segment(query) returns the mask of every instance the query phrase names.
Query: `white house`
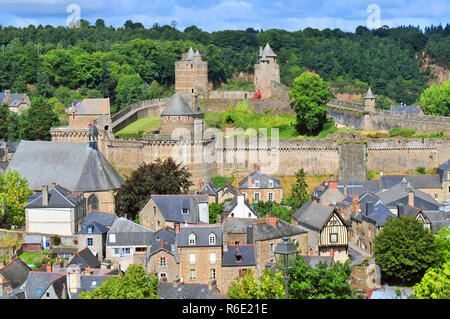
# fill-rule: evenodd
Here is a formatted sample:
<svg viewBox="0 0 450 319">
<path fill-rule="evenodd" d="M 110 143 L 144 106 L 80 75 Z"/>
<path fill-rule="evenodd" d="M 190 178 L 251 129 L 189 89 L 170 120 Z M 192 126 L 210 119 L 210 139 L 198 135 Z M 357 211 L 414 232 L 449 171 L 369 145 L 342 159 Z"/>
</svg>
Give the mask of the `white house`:
<svg viewBox="0 0 450 319">
<path fill-rule="evenodd" d="M 244 195 L 237 195 L 230 201 L 224 203 L 223 208 L 225 213 L 227 217 L 240 218 L 259 218 L 258 214 L 253 209 L 250 204 L 246 200 Z"/>
<path fill-rule="evenodd" d="M 42 185 L 42 192 L 37 193 L 29 197 L 28 203 L 25 207 L 25 212 L 26 232 L 33 233 L 39 233 L 63 236 L 71 236 L 78 232 L 82 221 L 86 214 L 86 203 L 82 192 L 72 192 L 58 185 L 53 184 L 49 190 L 47 185 Z"/>
</svg>

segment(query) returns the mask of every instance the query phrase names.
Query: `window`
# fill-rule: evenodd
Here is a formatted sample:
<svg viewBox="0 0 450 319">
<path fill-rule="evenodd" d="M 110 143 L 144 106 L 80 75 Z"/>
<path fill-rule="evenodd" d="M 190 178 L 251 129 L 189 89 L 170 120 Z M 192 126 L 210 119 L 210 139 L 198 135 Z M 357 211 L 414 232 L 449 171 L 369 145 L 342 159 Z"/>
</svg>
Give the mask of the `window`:
<svg viewBox="0 0 450 319">
<path fill-rule="evenodd" d="M 154 216 L 156 216 L 156 208 L 154 205 L 153 210 Z"/>
<path fill-rule="evenodd" d="M 116 239 L 116 238 L 115 234 L 110 234 L 109 236 L 109 240 L 111 243 L 115 243 Z"/>
<path fill-rule="evenodd" d="M 234 245 L 239 245 L 240 243 L 240 241 L 234 241 Z"/>
<path fill-rule="evenodd" d="M 215 253 L 211 253 L 209 254 L 210 264 L 215 264 L 216 262 L 216 255 Z"/>
<path fill-rule="evenodd" d="M 93 238 L 87 238 L 87 246 L 93 246 Z"/>
<path fill-rule="evenodd" d="M 215 279 L 216 277 L 216 273 L 215 269 L 210 269 L 210 279 Z"/>
<path fill-rule="evenodd" d="M 162 267 L 166 266 L 167 259 L 165 258 L 167 257 L 160 257 L 160 266 Z"/>
<path fill-rule="evenodd" d="M 273 181 L 272 180 L 268 180 L 268 186 L 269 188 L 273 188 Z"/>
<path fill-rule="evenodd" d="M 193 233 L 189 235 L 189 245 L 195 245 L 196 241 L 196 238 L 195 233 L 194 235 Z"/>
<path fill-rule="evenodd" d="M 254 182 L 254 186 L 255 188 L 259 188 L 260 184 L 258 180 L 255 180 Z"/>
<path fill-rule="evenodd" d="M 88 226 L 87 229 L 87 231 L 90 235 L 93 231 L 93 226 Z"/>
<path fill-rule="evenodd" d="M 246 275 L 247 271 L 247 270 L 245 267 L 244 269 L 240 269 L 239 272 L 239 276 L 241 277 Z"/>
<path fill-rule="evenodd" d="M 135 250 L 137 252 L 144 252 L 148 249 L 145 247 L 136 247 Z"/>
<path fill-rule="evenodd" d="M 195 264 L 196 259 L 195 254 L 191 253 L 189 256 L 189 263 L 191 264 Z"/>
<path fill-rule="evenodd" d="M 196 278 L 196 273 L 195 269 L 190 269 L 190 278 L 191 280 L 195 280 Z"/>
<path fill-rule="evenodd" d="M 273 200 L 274 202 L 274 194 L 275 193 L 272 192 L 268 193 L 268 200 L 272 202 Z"/>
<path fill-rule="evenodd" d="M 260 200 L 260 193 L 255 193 L 254 196 L 254 201 L 257 202 Z"/>
<path fill-rule="evenodd" d="M 235 257 L 235 261 L 240 262 L 242 261 L 242 255 L 238 254 L 236 254 Z"/>
<path fill-rule="evenodd" d="M 182 210 L 182 214 L 188 214 L 189 213 L 189 209 L 187 208 L 183 208 Z"/>
<path fill-rule="evenodd" d="M 274 252 L 274 243 L 273 242 L 269 244 L 269 248 L 270 252 Z"/>
<path fill-rule="evenodd" d="M 92 194 L 88 199 L 88 206 L 89 210 L 98 210 L 99 208 L 99 200 L 95 194 Z"/>
<path fill-rule="evenodd" d="M 338 241 L 338 234 L 336 233 L 331 233 L 330 236 L 330 242 L 334 243 Z"/>
<path fill-rule="evenodd" d="M 216 244 L 216 235 L 213 233 L 212 232 L 209 236 L 209 244 L 212 245 Z"/>
<path fill-rule="evenodd" d="M 437 201 L 438 199 L 438 193 L 434 193 L 434 197 Z"/>
</svg>

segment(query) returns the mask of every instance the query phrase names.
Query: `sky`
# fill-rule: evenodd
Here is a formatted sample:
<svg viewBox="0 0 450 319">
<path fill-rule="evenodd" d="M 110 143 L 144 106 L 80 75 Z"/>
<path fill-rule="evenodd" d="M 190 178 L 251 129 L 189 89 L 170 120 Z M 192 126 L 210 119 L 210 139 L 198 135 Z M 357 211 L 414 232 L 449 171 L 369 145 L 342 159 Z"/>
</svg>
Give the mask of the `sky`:
<svg viewBox="0 0 450 319">
<path fill-rule="evenodd" d="M 107 26 L 121 27 L 126 20 L 142 23 L 147 29 L 156 23 L 163 25 L 176 21 L 176 28 L 182 31 L 188 26 L 195 25 L 203 30 L 210 32 L 222 30 L 244 30 L 250 27 L 256 30 L 281 29 L 289 31 L 302 30 L 308 27 L 322 30 L 326 28 L 334 29 L 338 28 L 347 32 L 353 32 L 357 26 L 362 25 L 372 29 L 386 25 L 390 27 L 405 25 L 418 26 L 422 29 L 427 26 L 449 23 L 450 11 L 450 1 L 444 0 L 350 0 L 346 1 L 336 0 L 173 0 L 12 0 L 0 0 L 0 25 L 5 26 L 25 27 L 31 24 L 36 26 L 40 25 L 67 26 L 70 21 L 74 21 L 79 17 L 93 24 L 99 18 L 104 20 Z"/>
</svg>

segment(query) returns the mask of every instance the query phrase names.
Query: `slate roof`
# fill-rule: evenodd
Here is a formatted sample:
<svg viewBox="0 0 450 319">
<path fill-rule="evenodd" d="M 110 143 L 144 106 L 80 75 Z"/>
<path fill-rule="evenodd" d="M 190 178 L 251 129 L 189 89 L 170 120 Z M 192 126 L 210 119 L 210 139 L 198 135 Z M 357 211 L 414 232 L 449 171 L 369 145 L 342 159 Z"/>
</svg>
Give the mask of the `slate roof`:
<svg viewBox="0 0 450 319">
<path fill-rule="evenodd" d="M 170 98 L 170 100 L 165 109 L 161 112 L 161 116 L 180 116 L 193 115 L 194 113 L 190 105 L 184 100 L 180 94 L 176 93 Z"/>
<path fill-rule="evenodd" d="M 31 270 L 31 268 L 26 265 L 20 258 L 16 257 L 6 265 L 0 269 L 1 276 L 11 283 L 11 288 L 15 289 L 25 281 L 28 275 Z"/>
<path fill-rule="evenodd" d="M 292 216 L 300 225 L 317 230 L 321 230 L 325 224 L 328 220 L 330 216 L 336 208 L 331 206 L 323 205 L 311 200 L 302 205 Z"/>
<path fill-rule="evenodd" d="M 8 165 L 7 170 L 16 170 L 22 177 L 26 177 L 28 181 L 30 190 L 41 190 L 42 185 L 49 185 L 55 183 L 67 189 L 74 191 L 101 191 L 114 189 L 118 189 L 123 184 L 123 180 L 99 151 L 89 147 L 88 143 L 74 143 L 39 141 L 21 141 L 14 155 Z"/>
<path fill-rule="evenodd" d="M 417 105 L 391 105 L 390 110 L 396 112 L 405 112 L 409 114 L 419 114 L 421 107 Z"/>
<path fill-rule="evenodd" d="M 437 174 L 425 174 L 423 175 L 385 175 L 381 177 L 381 181 L 384 189 L 388 189 L 393 187 L 402 182 L 403 178 L 408 183 L 415 189 L 431 189 L 436 188 L 440 189 L 441 185 L 440 176 Z"/>
<path fill-rule="evenodd" d="M 364 98 L 367 99 L 371 99 L 375 98 L 372 91 L 370 87 L 369 87 L 367 92 Z"/>
<path fill-rule="evenodd" d="M 154 231 L 124 218 L 120 217 L 113 224 L 108 232 L 106 246 L 148 246 L 152 241 L 154 235 Z M 115 242 L 110 242 L 110 234 L 116 234 Z"/>
<path fill-rule="evenodd" d="M 77 252 L 70 260 L 67 266 L 73 265 L 77 265 L 81 267 L 84 267 L 99 268 L 101 264 L 99 260 L 96 258 L 88 247 L 85 248 Z"/>
<path fill-rule="evenodd" d="M 223 208 L 224 214 L 229 215 L 235 208 L 238 204 L 238 196 L 234 196 L 231 200 L 224 202 L 222 206 Z M 250 209 L 253 214 L 259 218 L 259 217 L 258 213 L 254 210 L 253 206 L 246 200 L 244 198 L 244 204 Z"/>
<path fill-rule="evenodd" d="M 218 190 L 219 190 L 219 187 L 214 184 L 215 183 L 210 182 L 204 185 L 201 189 L 197 191 L 197 194 L 203 194 L 211 196 L 215 196 L 216 195 Z"/>
<path fill-rule="evenodd" d="M 374 195 L 379 197 L 386 207 L 391 208 L 396 207 L 396 205 L 400 203 L 406 206 L 408 203 L 408 189 L 412 190 L 414 194 L 414 206 L 421 209 L 422 211 L 426 211 L 430 210 L 432 211 L 439 210 L 439 203 L 429 194 L 413 188 L 408 184 L 403 182 L 385 191 L 380 192 Z"/>
<path fill-rule="evenodd" d="M 264 56 L 267 57 L 277 57 L 277 56 L 273 51 L 270 46 L 269 43 L 266 43 L 266 45 L 263 50 L 263 58 Z"/>
<path fill-rule="evenodd" d="M 210 291 L 208 284 L 178 283 L 175 287 L 174 283 L 168 282 L 160 282 L 158 292 L 162 299 L 210 299 L 215 298 L 216 294 L 215 295 L 216 289 Z"/>
<path fill-rule="evenodd" d="M 48 190 L 48 205 L 43 207 L 42 201 L 43 197 L 41 192 L 36 193 L 28 198 L 28 203 L 24 208 L 41 208 L 45 207 L 56 208 L 74 208 L 80 204 L 84 204 L 85 200 L 82 192 L 72 192 L 58 185 Z"/>
<path fill-rule="evenodd" d="M 437 168 L 437 172 L 439 175 L 441 180 L 444 181 L 450 180 L 450 178 L 448 174 L 446 173 L 450 172 L 450 160 L 448 160 L 442 164 Z"/>
<path fill-rule="evenodd" d="M 110 103 L 109 98 L 95 98 L 93 99 L 85 99 L 81 101 L 71 101 L 76 103 L 74 108 L 72 110 L 78 115 L 110 115 Z M 68 106 L 71 107 L 72 105 Z"/>
<path fill-rule="evenodd" d="M 382 287 L 374 290 L 369 293 L 368 298 L 369 299 L 406 299 L 413 294 L 413 289 L 410 288 L 396 287 L 385 285 Z M 400 296 L 397 295 L 397 291 L 400 291 Z"/>
<path fill-rule="evenodd" d="M 263 173 L 259 170 L 254 170 L 250 175 L 252 178 L 252 187 L 248 187 L 248 177 L 250 176 L 247 176 L 242 180 L 238 183 L 238 189 L 254 189 L 252 188 L 261 189 L 278 189 L 282 188 L 281 186 L 280 179 L 276 178 L 270 177 Z M 273 187 L 269 187 L 268 184 L 269 180 L 273 180 Z M 259 181 L 259 187 L 255 187 L 255 181 Z"/>
<path fill-rule="evenodd" d="M 77 291 L 78 292 L 72 293 L 70 294 L 72 299 L 74 299 L 78 298 L 79 294 L 81 294 L 81 292 L 91 292 L 96 288 L 102 285 L 103 282 L 107 279 L 114 276 L 118 276 L 119 274 L 110 272 L 112 273 L 107 274 L 103 274 L 95 275 L 94 274 L 86 275 L 81 274 L 80 277 L 80 285 Z"/>
<path fill-rule="evenodd" d="M 333 262 L 333 257 L 331 256 L 324 256 L 306 255 L 302 255 L 301 257 L 305 263 L 315 268 L 320 262 L 326 263 L 327 265 L 327 269 L 330 268 Z"/>
<path fill-rule="evenodd" d="M 176 247 L 175 246 L 175 242 L 176 238 L 174 229 L 166 226 L 166 227 L 160 229 L 154 233 L 152 241 L 150 245 L 150 249 L 148 253 L 147 259 L 154 254 L 159 251 L 163 250 L 173 255 L 177 255 Z"/>
<path fill-rule="evenodd" d="M 40 299 L 47 289 L 52 285 L 53 285 L 58 296 L 61 297 L 62 293 L 62 285 L 66 283 L 66 274 L 64 273 L 44 272 L 36 271 L 32 271 L 28 273 L 27 279 L 22 287 L 25 294 L 26 299 Z M 21 290 L 21 287 L 16 288 Z"/>
<path fill-rule="evenodd" d="M 431 226 L 432 230 L 436 233 L 442 228 L 446 227 L 450 227 L 450 212 L 447 212 L 439 210 L 437 211 L 427 211 L 422 213 L 431 221 Z"/>
<path fill-rule="evenodd" d="M 92 233 L 98 234 L 102 234 L 107 232 L 110 228 L 114 221 L 118 218 L 116 214 L 112 213 L 103 212 L 101 211 L 93 210 L 88 212 L 82 224 L 81 229 L 77 234 L 88 234 L 88 227 L 92 227 Z"/>
<path fill-rule="evenodd" d="M 227 267 L 238 266 L 236 267 L 245 266 L 252 266 L 256 265 L 255 249 L 253 243 L 248 245 L 229 245 L 227 251 L 223 251 L 222 256 L 222 267 Z M 237 260 L 235 256 L 240 255 L 241 257 L 240 261 Z"/>
<path fill-rule="evenodd" d="M 220 247 L 222 244 L 222 227 L 214 224 L 208 224 L 204 225 L 190 225 L 186 226 L 180 225 L 179 233 L 178 231 L 176 234 L 177 247 Z M 194 245 L 189 245 L 189 235 L 193 233 L 197 237 Z M 209 244 L 209 236 L 212 232 L 216 235 L 216 239 L 215 244 Z"/>
<path fill-rule="evenodd" d="M 152 198 L 161 213 L 167 221 L 177 222 L 198 223 L 199 219 L 198 203 L 208 203 L 208 195 L 151 195 L 147 200 L 147 201 L 144 205 Z M 189 210 L 187 214 L 182 213 L 184 208 Z"/>
<path fill-rule="evenodd" d="M 367 192 L 376 193 L 383 190 L 382 184 L 380 180 L 367 180 L 359 181 L 340 180 L 338 183 L 337 188 L 343 195 L 352 196 L 358 196 Z M 326 180 L 319 185 L 319 186 L 315 187 L 313 192 L 312 197 L 318 200 L 322 197 L 329 188 L 329 184 Z M 347 194 L 345 194 L 345 185 L 346 187 Z"/>
</svg>

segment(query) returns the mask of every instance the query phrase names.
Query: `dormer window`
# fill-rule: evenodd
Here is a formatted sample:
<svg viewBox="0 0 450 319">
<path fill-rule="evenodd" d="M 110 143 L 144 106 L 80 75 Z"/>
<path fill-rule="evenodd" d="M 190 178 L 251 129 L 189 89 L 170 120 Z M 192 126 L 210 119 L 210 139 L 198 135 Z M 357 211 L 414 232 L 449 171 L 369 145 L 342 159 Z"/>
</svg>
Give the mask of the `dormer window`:
<svg viewBox="0 0 450 319">
<path fill-rule="evenodd" d="M 216 244 L 216 235 L 213 233 L 212 232 L 209 236 L 209 244 L 212 245 Z"/>
<path fill-rule="evenodd" d="M 273 180 L 269 180 L 268 182 L 268 186 L 269 188 L 273 188 Z"/>
<path fill-rule="evenodd" d="M 196 241 L 196 238 L 195 233 L 194 235 L 193 233 L 189 235 L 189 245 L 195 245 Z"/>
<path fill-rule="evenodd" d="M 182 211 L 183 215 L 184 213 L 185 215 L 189 213 L 189 209 L 187 208 L 183 208 Z"/>
<path fill-rule="evenodd" d="M 90 235 L 93 231 L 93 226 L 88 226 L 87 229 L 87 231 Z"/>
<path fill-rule="evenodd" d="M 254 187 L 259 188 L 260 186 L 260 184 L 258 180 L 255 180 L 254 183 Z"/>
</svg>

